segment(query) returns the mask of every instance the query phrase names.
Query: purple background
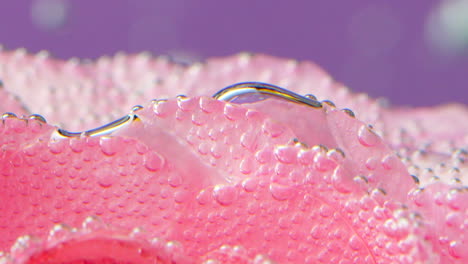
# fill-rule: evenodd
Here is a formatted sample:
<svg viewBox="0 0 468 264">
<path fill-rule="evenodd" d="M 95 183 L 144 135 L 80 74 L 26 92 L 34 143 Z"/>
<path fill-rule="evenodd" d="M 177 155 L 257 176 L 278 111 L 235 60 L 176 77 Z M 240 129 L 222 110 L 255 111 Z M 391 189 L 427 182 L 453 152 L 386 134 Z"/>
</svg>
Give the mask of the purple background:
<svg viewBox="0 0 468 264">
<path fill-rule="evenodd" d="M 200 60 L 207 57 L 229 55 L 242 51 L 258 52 L 316 62 L 338 80 L 346 84 L 354 90 L 368 93 L 374 97 L 388 97 L 392 103 L 412 105 L 430 105 L 455 101 L 468 104 L 468 56 L 466 46 L 449 49 L 438 49 L 427 36 L 428 18 L 444 1 L 426 0 L 353 0 L 325 0 L 279 1 L 240 0 L 232 1 L 210 0 L 128 0 L 22 0 L 3 2 L 0 9 L 0 42 L 8 49 L 24 47 L 33 52 L 48 50 L 53 56 L 66 59 L 71 57 L 94 58 L 103 55 L 111 55 L 118 51 L 134 52 L 149 51 L 156 55 L 169 54 L 183 61 Z M 65 15 L 54 20 L 54 12 L 49 16 L 43 12 L 53 10 L 54 4 L 65 8 Z"/>
</svg>

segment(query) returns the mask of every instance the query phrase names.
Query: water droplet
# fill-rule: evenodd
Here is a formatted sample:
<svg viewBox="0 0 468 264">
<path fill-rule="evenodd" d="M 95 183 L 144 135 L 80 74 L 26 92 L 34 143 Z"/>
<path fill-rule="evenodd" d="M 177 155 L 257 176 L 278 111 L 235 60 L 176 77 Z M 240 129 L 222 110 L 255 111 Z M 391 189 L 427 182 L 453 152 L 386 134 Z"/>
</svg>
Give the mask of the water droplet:
<svg viewBox="0 0 468 264">
<path fill-rule="evenodd" d="M 246 108 L 241 107 L 227 103 L 224 108 L 224 114 L 227 119 L 234 121 L 239 120 L 245 117 L 247 110 Z"/>
<path fill-rule="evenodd" d="M 390 154 L 386 156 L 382 159 L 382 165 L 385 169 L 390 170 L 396 168 L 399 161 L 399 160 L 396 155 Z"/>
<path fill-rule="evenodd" d="M 177 104 L 179 108 L 180 109 L 185 112 L 190 112 L 194 110 L 196 106 L 197 102 L 197 100 L 193 98 L 189 98 L 185 96 L 180 96 L 180 95 L 176 97 L 177 99 Z"/>
<path fill-rule="evenodd" d="M 320 215 L 325 218 L 327 218 L 333 215 L 334 211 L 332 207 L 329 206 L 324 204 L 320 208 Z"/>
<path fill-rule="evenodd" d="M 315 155 L 317 154 L 317 152 L 313 150 L 308 149 L 304 150 L 301 149 L 298 154 L 298 159 L 301 164 L 305 165 L 309 165 L 313 163 Z"/>
<path fill-rule="evenodd" d="M 367 147 L 371 147 L 376 145 L 378 144 L 380 140 L 378 136 L 366 125 L 362 125 L 359 130 L 358 133 L 358 139 L 361 144 Z"/>
<path fill-rule="evenodd" d="M 451 189 L 447 195 L 447 203 L 452 209 L 457 210 L 464 210 L 468 207 L 467 203 L 468 199 L 468 193 L 467 191 L 463 191 L 463 189 Z"/>
<path fill-rule="evenodd" d="M 107 169 L 103 170 L 97 171 L 95 176 L 99 185 L 103 188 L 108 188 L 112 186 L 115 180 L 111 170 L 108 170 Z"/>
<path fill-rule="evenodd" d="M 224 103 L 220 101 L 214 99 L 210 97 L 200 97 L 199 102 L 200 107 L 204 112 L 208 113 L 217 112 L 221 110 L 224 105 Z"/>
<path fill-rule="evenodd" d="M 451 241 L 449 245 L 449 254 L 453 257 L 459 259 L 468 257 L 468 253 L 466 249 L 468 245 L 463 245 L 465 244 L 461 241 Z"/>
<path fill-rule="evenodd" d="M 34 145 L 25 146 L 23 150 L 23 153 L 30 157 L 35 156 L 38 152 L 38 147 L 35 143 Z"/>
<path fill-rule="evenodd" d="M 15 118 L 17 118 L 16 114 L 10 112 L 6 112 L 2 114 L 2 119 Z"/>
<path fill-rule="evenodd" d="M 201 191 L 200 191 L 196 198 L 199 204 L 204 205 L 210 202 L 211 198 L 211 192 L 213 192 L 209 189 L 205 189 Z"/>
<path fill-rule="evenodd" d="M 335 168 L 337 165 L 334 161 L 328 158 L 326 154 L 322 153 L 317 153 L 314 158 L 314 167 L 319 171 L 324 172 L 329 171 Z"/>
<path fill-rule="evenodd" d="M 335 149 L 330 149 L 327 153 L 327 157 L 334 161 L 337 164 L 342 162 L 346 156 L 344 152 L 344 151 L 339 148 Z"/>
<path fill-rule="evenodd" d="M 145 154 L 144 159 L 144 164 L 146 168 L 150 171 L 154 172 L 160 170 L 164 165 L 164 160 L 161 156 L 154 152 L 149 152 Z"/>
<path fill-rule="evenodd" d="M 298 152 L 298 148 L 287 146 L 279 146 L 275 148 L 274 153 L 278 161 L 287 164 L 295 163 Z"/>
<path fill-rule="evenodd" d="M 384 233 L 391 237 L 399 239 L 405 238 L 408 235 L 409 231 L 410 225 L 409 221 L 405 218 L 399 218 L 397 219 L 389 219 L 384 223 L 383 228 Z"/>
<path fill-rule="evenodd" d="M 99 217 L 95 216 L 89 216 L 83 221 L 82 226 L 83 230 L 87 232 L 99 231 L 100 230 L 107 228 L 107 225 L 103 223 L 101 219 Z"/>
<path fill-rule="evenodd" d="M 294 191 L 293 187 L 280 184 L 276 183 L 271 183 L 269 188 L 270 190 L 270 192 L 275 199 L 281 201 L 287 200 L 293 197 L 294 195 Z"/>
<path fill-rule="evenodd" d="M 136 105 L 132 107 L 131 112 L 133 114 L 143 109 L 144 109 L 144 107 L 140 105 Z"/>
<path fill-rule="evenodd" d="M 376 201 L 380 206 L 384 206 L 383 205 L 387 199 L 385 190 L 381 188 L 377 188 L 372 190 L 370 195 L 372 199 Z"/>
<path fill-rule="evenodd" d="M 343 193 L 347 193 L 351 192 L 352 188 L 353 181 L 352 180 L 351 175 L 344 167 L 340 166 L 339 166 L 335 168 L 335 169 L 332 176 L 332 183 L 335 189 L 340 192 Z"/>
<path fill-rule="evenodd" d="M 18 259 L 22 259 L 28 257 L 30 254 L 39 250 L 42 248 L 42 244 L 41 240 L 36 237 L 35 237 L 27 235 L 17 238 L 17 239 L 11 248 L 11 254 L 13 258 Z"/>
<path fill-rule="evenodd" d="M 53 140 L 49 141 L 48 145 L 50 152 L 54 154 L 58 154 L 63 152 L 67 143 L 67 140 L 63 139 L 56 139 L 58 140 Z"/>
<path fill-rule="evenodd" d="M 262 164 L 265 164 L 271 161 L 272 155 L 272 151 L 271 151 L 267 149 L 263 149 L 258 151 L 255 156 L 257 161 Z"/>
<path fill-rule="evenodd" d="M 286 130 L 286 128 L 281 124 L 276 122 L 269 119 L 267 119 L 262 126 L 262 130 L 267 134 L 274 138 L 281 136 Z"/>
<path fill-rule="evenodd" d="M 336 106 L 332 101 L 328 100 L 324 100 L 323 99 L 322 104 L 325 104 L 333 108 L 337 107 Z"/>
<path fill-rule="evenodd" d="M 200 143 L 198 147 L 198 153 L 202 155 L 207 155 L 209 151 L 210 153 L 211 148 L 210 143 L 206 141 L 204 141 Z"/>
<path fill-rule="evenodd" d="M 314 239 L 318 239 L 317 240 L 325 237 L 326 233 L 326 231 L 322 226 L 318 225 L 318 226 L 313 227 L 311 231 L 311 235 Z"/>
<path fill-rule="evenodd" d="M 414 175 L 410 175 L 415 183 L 415 184 L 419 184 L 420 182 L 419 178 L 418 177 Z"/>
<path fill-rule="evenodd" d="M 317 97 L 315 95 L 311 94 L 307 94 L 303 96 L 305 97 L 312 100 L 317 101 Z"/>
<path fill-rule="evenodd" d="M 180 190 L 180 191 L 175 192 L 174 197 L 174 201 L 178 203 L 182 203 L 186 201 L 188 199 L 189 195 L 189 193 L 188 192 L 184 190 Z"/>
<path fill-rule="evenodd" d="M 119 147 L 121 147 L 119 144 L 118 140 L 115 139 L 111 137 L 103 136 L 104 137 L 100 137 L 100 144 L 101 150 L 105 155 L 110 156 L 114 155 Z"/>
<path fill-rule="evenodd" d="M 181 178 L 180 174 L 176 173 L 177 174 L 173 174 L 169 176 L 168 181 L 169 185 L 173 187 L 177 187 L 181 185 L 183 183 L 182 176 Z"/>
<path fill-rule="evenodd" d="M 83 139 L 79 138 L 71 138 L 69 141 L 69 145 L 72 151 L 78 153 L 82 152 L 84 149 L 85 145 L 85 141 Z"/>
<path fill-rule="evenodd" d="M 56 243 L 61 242 L 69 238 L 72 233 L 72 228 L 64 224 L 57 224 L 50 230 L 49 234 L 48 239 L 49 242 Z"/>
<path fill-rule="evenodd" d="M 363 243 L 359 237 L 360 236 L 354 235 L 349 239 L 349 244 L 350 248 L 356 251 L 358 251 L 363 247 Z"/>
<path fill-rule="evenodd" d="M 423 188 L 417 188 L 417 189 L 410 191 L 408 195 L 408 198 L 414 202 L 414 204 L 420 207 L 424 207 L 428 204 L 427 203 L 429 200 L 426 193 Z"/>
<path fill-rule="evenodd" d="M 42 116 L 38 114 L 31 114 L 33 115 L 29 115 L 28 118 L 28 119 L 33 120 L 35 120 L 41 123 L 45 123 L 43 124 L 47 123 L 46 119 Z"/>
<path fill-rule="evenodd" d="M 216 185 L 213 190 L 213 195 L 215 199 L 219 204 L 224 205 L 229 205 L 233 203 L 237 198 L 238 194 L 238 190 L 233 186 L 227 185 Z"/>
<path fill-rule="evenodd" d="M 254 163 L 252 159 L 248 158 L 243 160 L 242 161 L 240 164 L 240 172 L 246 175 L 251 173 L 253 171 L 254 167 Z"/>
<path fill-rule="evenodd" d="M 348 115 L 353 118 L 355 118 L 355 114 L 354 113 L 351 109 L 345 108 L 340 111 L 342 111 Z"/>
<path fill-rule="evenodd" d="M 147 240 L 148 240 L 148 233 L 141 227 L 136 227 L 132 229 L 129 235 L 129 237 L 136 239 Z"/>
<path fill-rule="evenodd" d="M 464 219 L 464 216 L 459 212 L 450 212 L 446 217 L 446 222 L 447 226 L 457 228 L 457 229 L 460 228 L 463 223 Z"/>
<path fill-rule="evenodd" d="M 258 180 L 256 179 L 251 178 L 247 178 L 242 181 L 242 186 L 246 192 L 252 192 L 256 190 L 258 184 Z"/>
<path fill-rule="evenodd" d="M 174 109 L 172 109 L 170 102 L 169 102 L 165 99 L 159 99 L 157 100 L 153 100 L 153 110 L 155 114 L 159 117 L 164 118 L 166 117 L 173 112 Z"/>
<path fill-rule="evenodd" d="M 257 133 L 253 131 L 249 131 L 242 134 L 240 140 L 241 145 L 247 149 L 253 152 L 257 147 Z"/>
</svg>

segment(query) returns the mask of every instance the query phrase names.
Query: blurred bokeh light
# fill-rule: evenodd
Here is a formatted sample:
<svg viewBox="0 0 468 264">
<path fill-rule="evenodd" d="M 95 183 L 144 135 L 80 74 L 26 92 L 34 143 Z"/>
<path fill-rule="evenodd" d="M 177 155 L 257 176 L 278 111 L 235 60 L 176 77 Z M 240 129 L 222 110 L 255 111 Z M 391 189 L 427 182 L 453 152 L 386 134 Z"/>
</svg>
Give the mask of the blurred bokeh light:
<svg viewBox="0 0 468 264">
<path fill-rule="evenodd" d="M 66 20 L 68 8 L 68 1 L 62 0 L 34 0 L 31 6 L 31 15 L 32 21 L 39 29 L 48 30 L 53 30 L 58 28 L 62 26 Z"/>
<path fill-rule="evenodd" d="M 119 51 L 134 53 L 148 51 L 155 55 L 171 55 L 175 60 L 185 63 L 203 60 L 208 57 L 229 55 L 243 51 L 265 53 L 277 56 L 314 61 L 326 70 L 336 79 L 356 91 L 369 93 L 372 97 L 385 97 L 395 104 L 418 105 L 429 105 L 453 102 L 468 103 L 468 0 L 401 0 L 387 1 L 365 0 L 359 1 L 325 0 L 276 1 L 256 0 L 219 1 L 215 0 L 135 0 L 22 0 L 3 3 L 0 19 L 0 42 L 8 49 L 25 48 L 31 52 L 47 50 L 55 57 L 66 59 L 73 57 L 94 58 L 104 55 L 112 55 Z"/>
<path fill-rule="evenodd" d="M 432 12 L 428 17 L 427 28 L 428 39 L 436 50 L 442 54 L 442 55 L 449 56 L 466 54 L 468 50 L 468 0 L 445 0 L 440 3 Z"/>
</svg>

